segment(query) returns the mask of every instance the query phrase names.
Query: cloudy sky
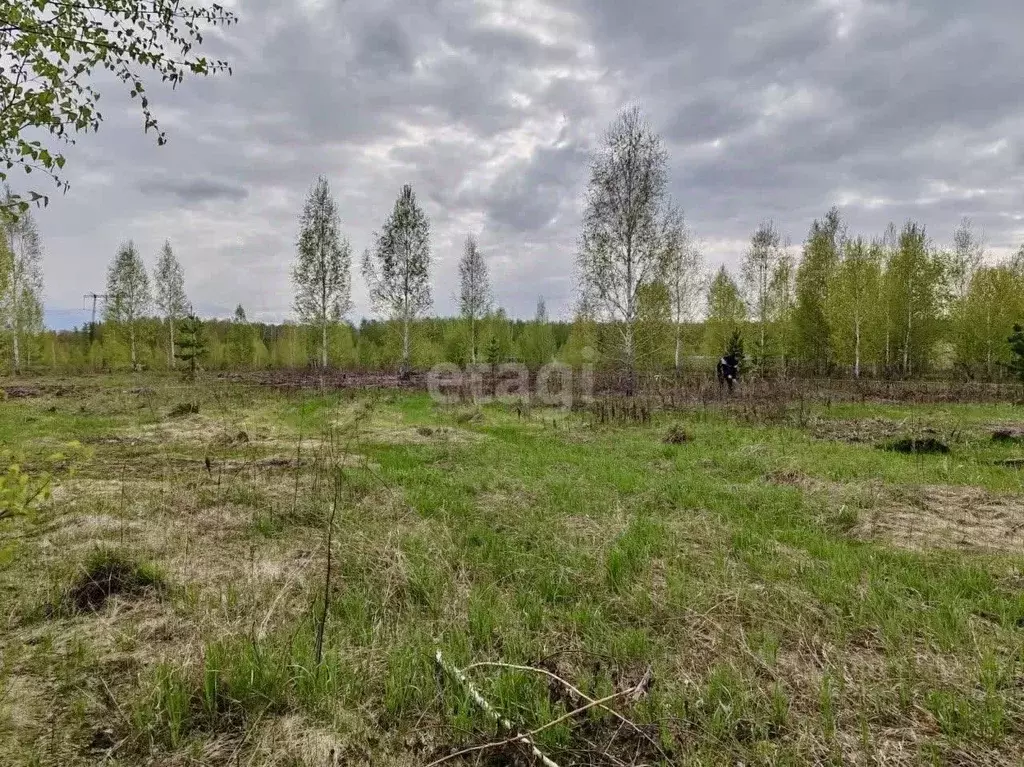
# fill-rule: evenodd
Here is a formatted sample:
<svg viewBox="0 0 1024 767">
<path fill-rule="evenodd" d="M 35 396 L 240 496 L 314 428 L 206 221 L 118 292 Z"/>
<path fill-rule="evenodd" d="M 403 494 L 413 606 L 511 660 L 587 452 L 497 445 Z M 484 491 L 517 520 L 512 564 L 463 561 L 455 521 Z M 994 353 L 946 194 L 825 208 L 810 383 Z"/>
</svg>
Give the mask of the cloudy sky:
<svg viewBox="0 0 1024 767">
<path fill-rule="evenodd" d="M 435 304 L 440 313 L 452 313 L 456 263 L 465 234 L 476 233 L 489 261 L 497 298 L 513 315 L 528 316 L 542 294 L 554 316 L 570 315 L 573 255 L 589 153 L 619 109 L 636 102 L 645 110 L 670 151 L 671 191 L 706 246 L 709 264 L 738 265 L 750 233 L 763 218 L 773 218 L 794 243 L 802 241 L 813 218 L 838 203 L 854 232 L 878 234 L 890 220 L 919 219 L 938 243 L 948 242 L 960 217 L 971 216 L 995 256 L 1024 242 L 1024 4 L 1017 0 L 715 0 L 417 0 L 236 0 L 239 24 L 209 39 L 208 50 L 230 57 L 235 75 L 188 81 L 176 91 L 150 94 L 170 142 L 162 148 L 142 132 L 138 109 L 115 90 L 104 93 L 105 125 L 68 152 L 71 191 L 37 214 L 46 247 L 46 301 L 51 324 L 81 323 L 82 293 L 104 287 L 105 269 L 121 240 L 133 239 L 151 265 L 164 238 L 169 238 L 185 268 L 189 295 L 202 313 L 227 316 L 240 301 L 254 318 L 282 319 L 291 311 L 289 272 L 303 197 L 318 173 L 328 175 L 357 261 L 403 184 L 412 183 L 433 224 Z M 355 318 L 369 313 L 361 277 L 354 277 Z"/>
</svg>

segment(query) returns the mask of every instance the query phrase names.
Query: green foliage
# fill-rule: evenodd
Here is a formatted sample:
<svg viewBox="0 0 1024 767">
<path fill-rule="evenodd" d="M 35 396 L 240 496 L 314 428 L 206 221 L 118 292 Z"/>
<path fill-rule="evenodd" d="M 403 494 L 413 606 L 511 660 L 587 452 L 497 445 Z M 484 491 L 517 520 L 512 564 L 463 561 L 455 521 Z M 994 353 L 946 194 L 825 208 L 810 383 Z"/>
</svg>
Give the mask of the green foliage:
<svg viewBox="0 0 1024 767">
<path fill-rule="evenodd" d="M 411 322 L 431 308 L 433 301 L 429 275 L 431 259 L 429 222 L 410 185 L 404 185 L 391 213 L 385 221 L 380 232 L 374 234 L 374 245 L 364 253 L 362 271 L 369 288 L 371 301 L 375 310 L 400 322 L 402 326 L 402 344 L 401 367 L 403 373 L 408 371 L 412 363 L 411 350 Z"/>
<path fill-rule="evenodd" d="M 982 266 L 972 272 L 965 295 L 955 301 L 950 314 L 951 334 L 958 364 L 972 377 L 979 373 L 990 379 L 1012 360 L 1012 350 L 1006 343 L 1007 335 L 1011 332 L 1015 322 L 1024 316 L 1024 278 L 1005 265 Z"/>
<path fill-rule="evenodd" d="M 1013 327 L 1013 333 L 1008 339 L 1011 355 L 1012 355 L 1008 366 L 1012 373 L 1024 383 L 1024 327 L 1016 323 Z"/>
<path fill-rule="evenodd" d="M 888 363 L 905 377 L 926 369 L 930 361 L 934 346 L 942 331 L 942 313 L 945 302 L 945 272 L 941 256 L 930 248 L 924 228 L 915 222 L 909 220 L 900 232 L 890 253 L 885 276 L 885 309 L 887 313 L 887 331 L 891 353 Z"/>
<path fill-rule="evenodd" d="M 207 354 L 207 343 L 204 332 L 203 322 L 195 314 L 191 314 L 182 320 L 180 330 L 180 335 L 177 346 L 176 357 L 187 364 L 190 377 L 195 378 L 198 366 Z"/>
<path fill-rule="evenodd" d="M 236 16 L 219 5 L 207 7 L 170 0 L 95 0 L 89 3 L 55 3 L 32 0 L 5 0 L 1 9 L 0 44 L 8 60 L 21 62 L 0 69 L 0 182 L 14 165 L 22 167 L 27 174 L 36 169 L 53 178 L 61 189 L 68 187 L 62 176 L 66 158 L 55 147 L 34 136 L 46 131 L 56 143 L 74 143 L 75 133 L 97 131 L 103 119 L 97 107 L 100 94 L 94 85 L 96 71 L 106 70 L 129 90 L 129 95 L 140 103 L 146 131 L 155 130 L 158 145 L 167 141 L 150 108 L 146 87 L 139 71 L 150 70 L 159 79 L 176 87 L 189 75 L 206 75 L 230 70 L 226 62 L 197 55 L 196 47 L 202 43 L 204 27 L 233 24 Z M 30 192 L 28 200 L 15 197 L 3 205 L 25 212 L 30 201 L 47 200 L 39 192 Z"/>
<path fill-rule="evenodd" d="M 808 367 L 818 373 L 824 373 L 833 362 L 833 350 L 831 346 L 832 332 L 828 318 L 830 291 L 835 273 L 840 261 L 845 238 L 845 229 L 838 208 L 832 207 L 821 221 L 815 220 L 805 243 L 803 259 L 796 272 L 793 325 L 796 356 Z"/>
<path fill-rule="evenodd" d="M 168 240 L 162 248 L 158 257 L 154 274 L 155 304 L 162 314 L 167 324 L 167 367 L 174 367 L 174 341 L 175 323 L 186 312 L 188 303 L 184 288 L 184 275 L 182 266 L 175 256 Z"/>
<path fill-rule="evenodd" d="M 300 321 L 319 329 L 319 361 L 321 367 L 327 367 L 329 361 L 330 327 L 351 311 L 351 283 L 350 276 L 351 246 L 340 230 L 340 220 L 336 203 L 325 177 L 321 175 L 308 192 L 301 217 L 297 259 L 292 272 L 292 280 L 296 291 L 294 307 Z"/>
<path fill-rule="evenodd" d="M 500 343 L 496 335 L 491 335 L 487 343 L 485 351 L 485 360 L 487 364 L 493 368 L 503 362 Z"/>
<path fill-rule="evenodd" d="M 78 441 L 65 443 L 62 450 L 48 455 L 42 462 L 42 467 L 26 469 L 24 459 L 10 450 L 0 449 L 0 523 L 16 517 L 31 516 L 40 503 L 49 498 L 54 478 L 72 476 L 78 463 L 89 454 Z M 8 564 L 17 549 L 15 543 L 0 544 L 0 565 Z"/>
<path fill-rule="evenodd" d="M 664 283 L 657 281 L 642 285 L 637 292 L 637 317 L 635 337 L 637 368 L 644 371 L 657 371 L 670 367 L 673 362 L 672 356 L 674 335 L 670 295 L 668 289 Z"/>
<path fill-rule="evenodd" d="M 708 317 L 706 322 L 705 349 L 708 355 L 717 357 L 726 346 L 729 340 L 745 320 L 747 312 L 738 287 L 736 283 L 723 265 L 716 274 L 710 285 L 708 297 Z"/>
<path fill-rule="evenodd" d="M 42 247 L 34 219 L 29 212 L 15 218 L 11 211 L 13 198 L 10 189 L 5 189 L 4 197 L 0 202 L 0 331 L 6 331 L 12 370 L 18 374 L 21 370 L 23 361 L 29 361 L 33 341 L 43 330 L 43 315 L 42 298 L 43 288 L 42 265 Z"/>
<path fill-rule="evenodd" d="M 744 346 L 742 335 L 739 329 L 735 329 L 730 337 L 727 345 L 725 349 L 725 355 L 730 356 L 736 359 L 738 367 L 742 368 L 745 359 Z"/>
<path fill-rule="evenodd" d="M 105 310 L 106 320 L 119 328 L 127 331 L 131 366 L 134 370 L 139 367 L 138 345 L 139 323 L 150 307 L 151 299 L 149 279 L 141 258 L 133 242 L 127 241 L 121 245 L 108 269 L 107 280 L 107 293 Z"/>
<path fill-rule="evenodd" d="M 519 359 L 532 369 L 551 362 L 556 351 L 556 345 L 551 325 L 548 320 L 545 300 L 541 296 L 538 301 L 535 318 L 526 328 L 521 338 Z"/>
<path fill-rule="evenodd" d="M 883 250 L 879 243 L 866 244 L 860 237 L 844 241 L 841 255 L 842 259 L 836 269 L 826 309 L 830 333 L 830 345 L 836 362 L 849 366 L 856 378 L 860 376 L 863 361 L 876 358 L 882 347 L 882 328 L 880 307 L 882 302 Z"/>
</svg>

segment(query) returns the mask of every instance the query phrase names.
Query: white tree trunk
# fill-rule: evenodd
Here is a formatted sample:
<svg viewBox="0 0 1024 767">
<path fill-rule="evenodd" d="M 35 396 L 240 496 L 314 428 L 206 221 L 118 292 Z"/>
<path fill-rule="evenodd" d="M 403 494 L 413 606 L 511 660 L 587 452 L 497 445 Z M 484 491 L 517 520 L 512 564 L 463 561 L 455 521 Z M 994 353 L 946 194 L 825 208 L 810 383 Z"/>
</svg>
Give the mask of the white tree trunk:
<svg viewBox="0 0 1024 767">
<path fill-rule="evenodd" d="M 407 311 L 403 317 L 403 346 L 401 372 L 404 375 L 410 371 L 410 323 Z"/>
<path fill-rule="evenodd" d="M 858 380 L 860 376 L 860 349 L 861 343 L 860 320 L 859 315 L 855 315 L 855 353 L 854 376 Z"/>
<path fill-rule="evenodd" d="M 476 320 L 475 314 L 471 316 L 471 363 L 475 364 L 477 360 L 476 359 Z"/>
<path fill-rule="evenodd" d="M 173 316 L 168 316 L 169 328 L 169 367 L 173 369 L 176 365 L 176 362 L 174 354 L 174 320 Z"/>
<path fill-rule="evenodd" d="M 322 334 L 321 357 L 321 367 L 326 370 L 328 363 L 328 325 L 325 319 L 322 325 Z"/>
</svg>

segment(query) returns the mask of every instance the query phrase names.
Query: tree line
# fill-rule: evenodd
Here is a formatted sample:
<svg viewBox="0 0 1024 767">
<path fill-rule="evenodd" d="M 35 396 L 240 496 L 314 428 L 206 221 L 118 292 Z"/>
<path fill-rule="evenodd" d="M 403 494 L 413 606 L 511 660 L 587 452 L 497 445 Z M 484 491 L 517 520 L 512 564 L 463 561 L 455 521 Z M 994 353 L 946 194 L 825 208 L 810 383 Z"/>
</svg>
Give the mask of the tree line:
<svg viewBox="0 0 1024 767">
<path fill-rule="evenodd" d="M 296 324 L 251 323 L 240 305 L 231 321 L 207 321 L 206 367 L 322 367 L 397 368 L 402 374 L 439 363 L 590 362 L 623 370 L 630 389 L 638 372 L 683 372 L 688 366 L 706 368 L 732 345 L 743 343 L 746 376 L 836 375 L 908 377 L 952 369 L 969 378 L 997 379 L 1012 373 L 1014 326 L 1024 321 L 1024 246 L 1007 261 L 992 262 L 968 219 L 959 223 L 947 248 L 934 244 L 921 225 L 911 220 L 871 237 L 850 233 L 837 207 L 813 222 L 801 247 L 793 247 L 773 221 L 764 221 L 752 234 L 737 274 L 723 266 L 709 276 L 700 243 L 679 205 L 668 196 L 668 154 L 638 108 L 623 111 L 609 128 L 592 159 L 576 260 L 577 301 L 572 322 L 551 322 L 542 298 L 532 321 L 512 320 L 494 301 L 485 253 L 473 232 L 467 234 L 458 266 L 458 318 L 432 318 L 430 223 L 411 186 L 404 186 L 359 263 L 377 319 L 351 324 L 352 255 L 327 178 L 320 176 L 309 190 L 300 215 L 292 277 Z M 73 331 L 42 330 L 41 243 L 30 213 L 4 219 L 0 258 L 0 349 L 14 371 L 27 364 L 61 369 L 175 368 L 182 357 L 176 330 L 191 314 L 182 266 L 167 242 L 157 256 L 151 276 L 132 241 L 121 245 L 109 266 L 102 324 Z"/>
</svg>

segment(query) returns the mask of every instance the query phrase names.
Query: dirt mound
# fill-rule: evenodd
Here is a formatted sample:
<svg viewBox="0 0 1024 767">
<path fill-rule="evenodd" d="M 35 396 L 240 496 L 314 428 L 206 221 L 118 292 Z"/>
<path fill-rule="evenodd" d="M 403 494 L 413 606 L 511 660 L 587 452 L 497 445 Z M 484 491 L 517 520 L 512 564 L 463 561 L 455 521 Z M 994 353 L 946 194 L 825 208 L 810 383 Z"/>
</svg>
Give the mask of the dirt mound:
<svg viewBox="0 0 1024 767">
<path fill-rule="evenodd" d="M 905 437 L 880 444 L 880 449 L 907 454 L 947 454 L 951 452 L 947 445 L 934 437 Z"/>
<path fill-rule="evenodd" d="M 976 487 L 939 485 L 921 487 L 880 499 L 874 508 L 860 510 L 858 521 L 851 531 L 855 536 L 867 539 L 885 539 L 901 547 L 914 549 L 945 548 L 968 550 L 1024 552 L 1024 499 L 1017 496 L 998 496 Z"/>
<path fill-rule="evenodd" d="M 198 404 L 193 402 L 186 402 L 175 405 L 168 413 L 168 417 L 172 418 L 198 414 L 200 409 Z"/>
<path fill-rule="evenodd" d="M 79 612 L 95 612 L 102 608 L 110 597 L 117 596 L 133 598 L 163 590 L 166 585 L 161 575 L 153 566 L 140 563 L 117 552 L 106 550 L 99 550 L 93 554 L 85 564 L 82 574 L 68 592 L 68 605 Z"/>
<path fill-rule="evenodd" d="M 1024 444 L 1024 428 L 1003 428 L 997 430 L 992 433 L 992 441 L 997 443 L 1008 444 Z"/>
</svg>

